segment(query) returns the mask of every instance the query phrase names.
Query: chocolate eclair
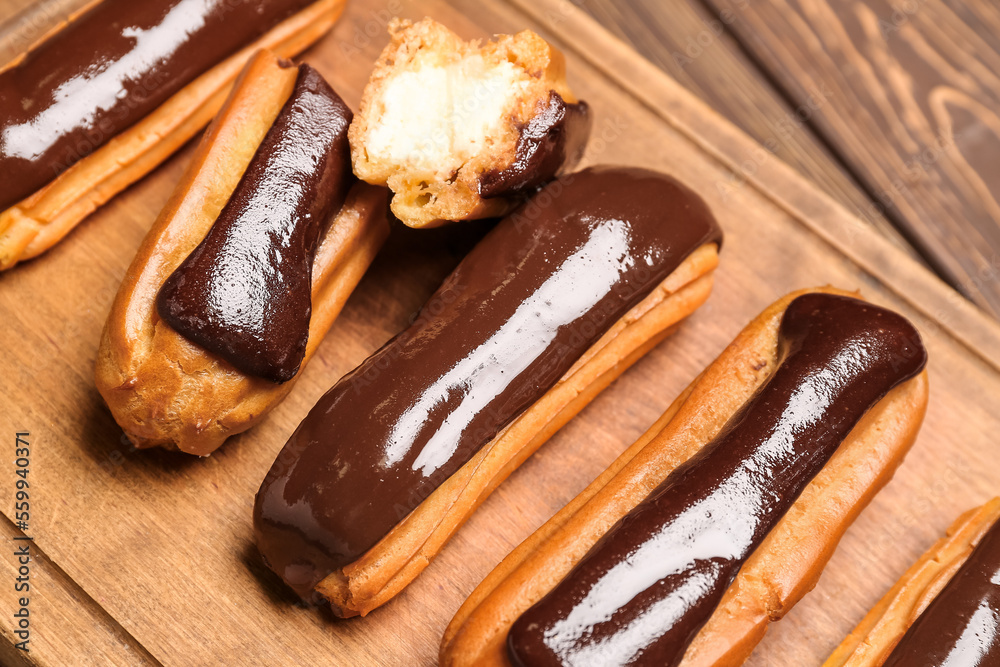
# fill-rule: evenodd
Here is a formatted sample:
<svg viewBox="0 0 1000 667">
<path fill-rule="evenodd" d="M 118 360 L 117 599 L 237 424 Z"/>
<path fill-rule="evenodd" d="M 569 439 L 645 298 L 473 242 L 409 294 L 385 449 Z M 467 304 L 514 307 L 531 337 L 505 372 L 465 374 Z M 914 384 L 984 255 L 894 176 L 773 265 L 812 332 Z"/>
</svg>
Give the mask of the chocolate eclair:
<svg viewBox="0 0 1000 667">
<path fill-rule="evenodd" d="M 984 505 L 967 512 L 957 519 L 945 536 L 939 540 L 912 566 L 859 624 L 824 664 L 824 667 L 914 667 L 952 665 L 967 667 L 983 667 L 1000 664 L 1000 498 L 995 498 Z"/>
<path fill-rule="evenodd" d="M 359 183 L 351 172 L 347 132 L 352 113 L 319 73 L 307 65 L 294 66 L 262 51 L 248 63 L 223 110 L 211 126 L 185 176 L 139 250 L 118 293 L 103 334 L 96 369 L 97 386 L 124 431 L 137 446 L 168 445 L 192 454 L 207 455 L 231 435 L 247 429 L 283 398 L 302 365 L 307 362 L 388 233 L 386 190 Z"/>
<path fill-rule="evenodd" d="M 441 665 L 739 665 L 762 637 L 769 622 L 778 619 L 812 587 L 848 525 L 890 477 L 916 436 L 927 402 L 926 355 L 917 332 L 902 316 L 828 287 L 787 296 L 766 310 L 689 386 L 654 426 L 579 496 L 516 549 L 476 589 L 448 627 L 442 643 Z"/>
<path fill-rule="evenodd" d="M 644 169 L 596 166 L 549 184 L 534 198 L 503 220 L 472 250 L 425 305 L 417 319 L 323 396 L 279 453 L 257 494 L 254 511 L 255 538 L 266 563 L 305 599 L 327 598 L 339 616 L 363 615 L 390 599 L 418 575 L 481 501 L 526 458 L 626 368 L 666 335 L 670 327 L 695 310 L 708 297 L 722 234 L 704 201 L 671 177 Z"/>
<path fill-rule="evenodd" d="M 303 63 L 289 97 L 247 167 L 246 171 L 205 238 L 169 277 L 157 296 L 158 315 L 175 330 L 250 375 L 278 382 L 289 381 L 297 372 L 305 353 L 310 321 L 312 268 L 320 236 L 332 212 L 341 208 L 353 181 L 346 132 L 353 114 L 316 70 Z"/>
<path fill-rule="evenodd" d="M 49 37 L 0 71 L 0 171 L 5 178 L 0 197 L 0 270 L 49 249 L 90 212 L 142 176 L 186 142 L 211 119 L 223 101 L 228 88 L 252 52 L 267 47 L 284 57 L 295 55 L 327 31 L 342 11 L 343 0 L 208 0 L 200 3 L 186 0 L 100 0 L 74 16 Z"/>
<path fill-rule="evenodd" d="M 561 53 L 528 29 L 515 35 L 500 35 L 485 44 L 463 41 L 452 31 L 429 18 L 416 23 L 395 19 L 389 25 L 391 41 L 380 56 L 364 94 L 350 134 L 355 174 L 369 183 L 388 185 L 393 191 L 392 212 L 408 226 L 427 227 L 453 221 L 501 215 L 536 188 L 575 164 L 583 153 L 592 122 L 588 105 L 574 97 L 565 80 L 565 62 Z"/>
</svg>

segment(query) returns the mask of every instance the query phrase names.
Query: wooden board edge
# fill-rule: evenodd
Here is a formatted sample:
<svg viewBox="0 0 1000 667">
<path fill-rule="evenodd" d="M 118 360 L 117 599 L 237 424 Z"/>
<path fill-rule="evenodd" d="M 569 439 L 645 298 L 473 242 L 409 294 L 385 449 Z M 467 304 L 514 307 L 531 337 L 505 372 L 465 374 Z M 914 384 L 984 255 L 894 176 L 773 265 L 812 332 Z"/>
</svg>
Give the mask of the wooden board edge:
<svg viewBox="0 0 1000 667">
<path fill-rule="evenodd" d="M 927 319 L 916 322 L 925 334 L 940 328 L 996 370 L 1000 371 L 1000 324 L 912 258 L 892 244 L 816 186 L 610 32 L 569 0 L 506 0 L 581 57 L 734 174 L 736 186 L 747 183 L 841 254 L 871 275 Z"/>
<path fill-rule="evenodd" d="M 16 648 L 13 623 L 17 620 L 13 615 L 17 607 L 11 608 L 0 624 L 0 664 L 12 667 L 43 667 L 57 664 L 52 661 L 58 655 L 64 664 L 140 666 L 155 667 L 161 665 L 100 603 L 89 595 L 45 554 L 34 542 L 23 541 L 24 533 L 17 529 L 7 516 L 0 516 L 0 541 L 7 546 L 6 555 L 0 559 L 0 577 L 15 606 L 21 596 L 27 596 L 30 625 L 28 652 Z M 29 591 L 23 594 L 13 590 L 18 566 L 14 551 L 25 544 L 29 545 L 30 558 Z M 61 636 L 57 640 L 62 652 L 54 652 L 52 630 L 58 626 Z M 57 619 L 50 614 L 57 610 L 61 616 Z M 38 642 L 48 647 L 41 650 Z"/>
</svg>

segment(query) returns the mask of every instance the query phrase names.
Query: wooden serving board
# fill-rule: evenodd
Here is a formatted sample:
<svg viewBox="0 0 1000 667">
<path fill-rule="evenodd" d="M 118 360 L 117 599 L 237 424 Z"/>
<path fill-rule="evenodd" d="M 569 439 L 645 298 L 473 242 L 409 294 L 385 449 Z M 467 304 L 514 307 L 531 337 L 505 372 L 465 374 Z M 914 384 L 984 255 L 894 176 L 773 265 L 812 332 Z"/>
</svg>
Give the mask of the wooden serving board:
<svg viewBox="0 0 1000 667">
<path fill-rule="evenodd" d="M 674 173 L 706 197 L 727 233 L 715 290 L 707 305 L 611 387 L 497 490 L 419 579 L 392 603 L 366 617 L 343 622 L 300 605 L 258 561 L 251 537 L 251 506 L 259 482 L 286 438 L 322 392 L 400 329 L 486 227 L 480 223 L 432 231 L 397 229 L 287 400 L 257 427 L 201 460 L 174 453 L 131 450 L 93 386 L 93 364 L 101 328 L 126 265 L 184 169 L 190 146 L 90 218 L 51 253 L 0 276 L 0 436 L 5 444 L 0 461 L 0 630 L 0 662 L 48 665 L 433 665 L 442 631 L 461 601 L 505 554 L 589 482 L 640 433 L 761 308 L 793 288 L 828 283 L 861 290 L 869 298 L 903 312 L 921 328 L 930 352 L 931 404 L 921 437 L 896 477 L 849 531 L 814 592 L 770 631 L 749 664 L 797 667 L 818 664 L 905 569 L 960 512 L 1000 492 L 996 434 L 1000 429 L 1000 327 L 570 5 L 554 0 L 373 1 L 352 3 L 335 31 L 305 55 L 354 107 L 381 46 L 389 16 L 436 17 L 467 37 L 534 28 L 566 51 L 571 85 L 594 109 L 596 122 L 586 161 L 647 165 Z M 30 431 L 32 569 L 30 654 L 13 649 L 13 612 L 17 608 L 14 507 L 15 432 Z"/>
</svg>

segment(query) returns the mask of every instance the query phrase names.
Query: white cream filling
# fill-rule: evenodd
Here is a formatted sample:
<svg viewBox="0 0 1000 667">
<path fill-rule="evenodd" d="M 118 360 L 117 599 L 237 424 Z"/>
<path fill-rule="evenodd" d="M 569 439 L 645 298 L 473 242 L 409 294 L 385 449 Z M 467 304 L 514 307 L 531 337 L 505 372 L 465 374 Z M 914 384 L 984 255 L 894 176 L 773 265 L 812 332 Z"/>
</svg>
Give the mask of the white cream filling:
<svg viewBox="0 0 1000 667">
<path fill-rule="evenodd" d="M 510 103 L 528 84 L 524 72 L 510 61 L 492 65 L 477 53 L 445 65 L 420 55 L 412 68 L 396 73 L 387 80 L 375 105 L 378 121 L 369 126 L 366 147 L 369 158 L 374 161 L 385 161 L 404 166 L 421 177 L 446 179 L 463 164 L 486 148 L 490 137 L 500 129 L 510 112 Z"/>
</svg>

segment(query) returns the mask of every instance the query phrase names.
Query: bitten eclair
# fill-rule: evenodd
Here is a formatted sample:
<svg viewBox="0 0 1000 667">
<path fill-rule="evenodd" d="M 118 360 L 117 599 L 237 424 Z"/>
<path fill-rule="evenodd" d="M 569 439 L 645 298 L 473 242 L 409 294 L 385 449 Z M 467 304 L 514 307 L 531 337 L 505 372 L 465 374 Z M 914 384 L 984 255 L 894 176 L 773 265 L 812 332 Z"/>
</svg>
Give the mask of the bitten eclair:
<svg viewBox="0 0 1000 667">
<path fill-rule="evenodd" d="M 812 588 L 847 527 L 893 473 L 916 436 L 927 404 L 926 355 L 917 332 L 902 316 L 827 287 L 789 295 L 768 308 L 683 392 L 656 424 L 574 500 L 513 551 L 474 591 L 445 631 L 440 656 L 441 665 L 731 665 L 743 662 L 768 628 Z"/>
<path fill-rule="evenodd" d="M 823 665 L 827 667 L 926 667 L 948 665 L 967 667 L 983 667 L 1000 664 L 1000 498 L 995 498 L 981 507 L 968 511 L 956 520 L 945 536 L 936 542 L 903 576 L 858 625 Z"/>
<path fill-rule="evenodd" d="M 157 166 L 209 122 L 223 102 L 231 84 L 251 54 L 264 47 L 286 58 L 298 53 L 325 33 L 340 15 L 345 0 L 205 0 L 101 0 L 86 7 L 0 71 L 0 172 L 5 176 L 0 196 L 0 271 L 51 248 L 93 210 Z"/>
<path fill-rule="evenodd" d="M 286 395 L 301 366 L 308 361 L 387 236 L 387 191 L 358 182 L 351 172 L 346 133 L 352 113 L 320 74 L 307 65 L 294 66 L 262 51 L 249 61 L 222 109 L 206 133 L 177 189 L 140 247 L 120 287 L 103 332 L 96 364 L 96 385 L 126 435 L 139 447 L 166 446 L 197 455 L 208 455 L 229 436 L 251 427 Z"/>
<path fill-rule="evenodd" d="M 257 544 L 266 563 L 304 598 L 328 598 L 335 613 L 344 617 L 367 613 L 390 599 L 418 575 L 490 492 L 621 372 L 669 333 L 671 327 L 703 304 L 710 291 L 722 235 L 704 200 L 670 177 L 640 168 L 594 167 L 553 182 L 495 227 L 467 256 L 425 305 L 416 321 L 339 382 L 315 406 L 278 455 L 256 496 L 253 519 Z"/>
<path fill-rule="evenodd" d="M 591 117 L 588 106 L 574 97 L 565 80 L 565 62 L 561 53 L 528 29 L 515 35 L 500 35 L 485 44 L 463 41 L 449 29 L 428 18 L 416 23 L 396 19 L 389 25 L 391 41 L 379 57 L 350 131 L 354 171 L 365 182 L 389 186 L 394 193 L 391 205 L 393 213 L 408 226 L 426 227 L 454 221 L 503 215 L 523 196 L 579 161 L 590 131 Z"/>
</svg>

